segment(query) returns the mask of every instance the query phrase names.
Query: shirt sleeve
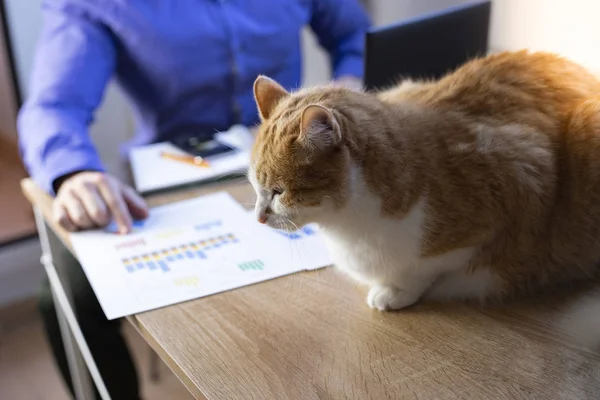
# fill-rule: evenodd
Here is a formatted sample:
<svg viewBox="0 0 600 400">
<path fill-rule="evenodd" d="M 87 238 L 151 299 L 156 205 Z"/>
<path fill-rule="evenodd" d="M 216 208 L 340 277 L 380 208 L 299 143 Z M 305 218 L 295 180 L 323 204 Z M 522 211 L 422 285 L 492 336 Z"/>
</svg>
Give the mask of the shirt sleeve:
<svg viewBox="0 0 600 400">
<path fill-rule="evenodd" d="M 319 39 L 320 44 L 330 53 L 334 79 L 347 75 L 363 78 L 363 59 L 365 35 L 370 26 L 370 22 L 364 9 L 358 0 L 313 0 L 313 10 L 310 24 L 312 29 Z"/>
<path fill-rule="evenodd" d="M 115 48 L 111 34 L 106 28 L 90 19 L 85 14 L 67 7 L 44 5 L 44 23 L 36 51 L 28 99 L 20 110 L 17 123 L 20 149 L 25 164 L 31 176 L 48 192 L 53 193 L 53 182 L 65 174 L 81 170 L 103 170 L 102 164 L 89 135 L 88 128 L 93 119 L 94 112 L 100 103 L 105 89 L 115 67 Z"/>
</svg>

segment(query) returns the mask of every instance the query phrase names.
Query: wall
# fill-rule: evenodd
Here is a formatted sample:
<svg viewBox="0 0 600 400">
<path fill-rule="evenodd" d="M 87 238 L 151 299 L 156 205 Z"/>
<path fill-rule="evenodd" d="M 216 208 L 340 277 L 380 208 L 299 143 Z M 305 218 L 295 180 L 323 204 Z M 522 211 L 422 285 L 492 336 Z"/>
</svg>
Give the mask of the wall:
<svg viewBox="0 0 600 400">
<path fill-rule="evenodd" d="M 490 36 L 490 45 L 493 49 L 502 50 L 518 50 L 524 48 L 556 52 L 568 57 L 586 66 L 595 72 L 600 74 L 600 25 L 598 21 L 600 14 L 600 3 L 596 0 L 495 0 L 493 6 L 493 15 Z"/>
</svg>

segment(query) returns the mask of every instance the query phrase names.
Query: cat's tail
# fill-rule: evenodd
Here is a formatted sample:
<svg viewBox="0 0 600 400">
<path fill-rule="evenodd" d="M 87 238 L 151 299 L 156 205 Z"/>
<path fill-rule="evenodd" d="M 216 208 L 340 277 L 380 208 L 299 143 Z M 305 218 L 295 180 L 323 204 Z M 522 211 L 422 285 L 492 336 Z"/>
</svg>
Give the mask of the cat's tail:
<svg viewBox="0 0 600 400">
<path fill-rule="evenodd" d="M 560 312 L 556 322 L 556 327 L 559 332 L 566 335 L 577 344 L 586 348 L 596 351 L 600 351 L 600 287 L 579 297 Z"/>
</svg>

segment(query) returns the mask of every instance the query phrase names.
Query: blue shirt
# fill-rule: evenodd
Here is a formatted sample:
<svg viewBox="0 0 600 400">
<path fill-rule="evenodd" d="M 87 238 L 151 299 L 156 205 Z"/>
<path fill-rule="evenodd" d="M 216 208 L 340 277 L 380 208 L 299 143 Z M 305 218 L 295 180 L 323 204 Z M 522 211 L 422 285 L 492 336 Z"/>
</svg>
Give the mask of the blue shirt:
<svg viewBox="0 0 600 400">
<path fill-rule="evenodd" d="M 31 176 L 51 193 L 54 179 L 79 170 L 103 170 L 103 165 L 87 133 L 108 81 L 114 77 L 131 101 L 136 119 L 138 143 L 163 140 L 172 132 L 187 126 L 223 130 L 238 122 L 250 126 L 258 121 L 252 91 L 253 82 L 258 74 L 265 74 L 289 88 L 300 87 L 302 64 L 300 38 L 302 26 L 310 25 L 324 48 L 329 52 L 334 76 L 362 76 L 363 37 L 370 23 L 358 0 L 44 0 L 44 24 L 36 55 L 29 97 L 19 113 L 18 126 L 22 156 Z"/>
</svg>

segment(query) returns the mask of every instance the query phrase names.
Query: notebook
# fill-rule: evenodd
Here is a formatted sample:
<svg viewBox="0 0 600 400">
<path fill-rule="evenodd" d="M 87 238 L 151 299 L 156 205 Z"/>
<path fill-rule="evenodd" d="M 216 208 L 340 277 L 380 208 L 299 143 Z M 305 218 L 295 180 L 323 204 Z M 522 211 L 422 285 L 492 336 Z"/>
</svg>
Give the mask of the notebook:
<svg viewBox="0 0 600 400">
<path fill-rule="evenodd" d="M 236 149 L 235 151 L 208 159 L 209 167 L 202 167 L 162 157 L 163 152 L 176 155 L 185 155 L 185 152 L 169 142 L 157 143 L 133 148 L 130 153 L 130 161 L 135 187 L 138 192 L 145 194 L 172 188 L 212 181 L 245 174 L 249 164 L 249 155 L 253 140 L 253 136 L 247 127 L 237 125 L 224 132 L 217 133 L 214 138 Z"/>
</svg>

